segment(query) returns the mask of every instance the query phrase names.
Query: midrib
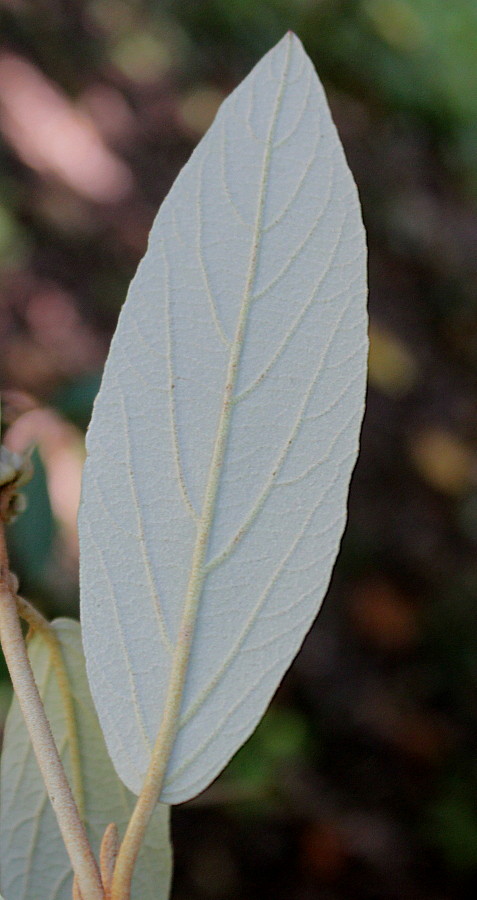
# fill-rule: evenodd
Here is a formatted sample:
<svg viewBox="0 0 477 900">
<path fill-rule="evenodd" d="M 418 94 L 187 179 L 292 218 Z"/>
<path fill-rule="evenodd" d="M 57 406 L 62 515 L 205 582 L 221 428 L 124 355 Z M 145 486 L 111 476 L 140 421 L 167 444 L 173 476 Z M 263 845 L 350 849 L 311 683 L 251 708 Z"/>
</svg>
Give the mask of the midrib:
<svg viewBox="0 0 477 900">
<path fill-rule="evenodd" d="M 204 563 L 214 518 L 217 495 L 228 440 L 233 404 L 233 398 L 243 346 L 257 268 L 260 246 L 260 240 L 275 128 L 284 93 L 291 55 L 291 43 L 290 39 L 280 85 L 277 94 L 266 142 L 262 168 L 262 174 L 249 268 L 228 367 L 222 407 L 210 466 L 202 511 L 192 558 L 191 567 L 177 643 L 174 654 L 166 699 L 161 723 L 153 751 L 149 771 L 155 770 L 155 786 L 159 797 L 177 731 L 183 691 L 187 672 L 195 624 L 205 578 Z"/>
</svg>

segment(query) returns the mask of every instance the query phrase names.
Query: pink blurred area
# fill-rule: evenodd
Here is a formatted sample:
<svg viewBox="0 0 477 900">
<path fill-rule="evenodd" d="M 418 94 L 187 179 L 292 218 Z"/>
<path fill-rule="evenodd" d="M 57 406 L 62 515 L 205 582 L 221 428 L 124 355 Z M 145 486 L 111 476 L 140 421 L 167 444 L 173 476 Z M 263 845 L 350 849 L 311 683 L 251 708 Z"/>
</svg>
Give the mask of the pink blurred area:
<svg viewBox="0 0 477 900">
<path fill-rule="evenodd" d="M 0 56 L 0 126 L 4 135 L 23 162 L 38 172 L 59 180 L 86 199 L 101 203 L 114 203 L 127 197 L 133 185 L 133 178 L 129 168 L 104 142 L 93 120 L 84 109 L 77 108 L 72 101 L 35 66 L 19 56 L 5 51 Z"/>
<path fill-rule="evenodd" d="M 4 276 L 3 282 L 4 292 L 0 302 L 0 311 L 5 339 L 2 362 L 3 376 L 6 384 L 32 393 L 39 397 L 47 395 L 63 378 L 73 378 L 87 372 L 101 369 L 107 344 L 88 322 L 79 310 L 77 299 L 74 294 L 52 280 L 36 277 L 31 273 L 14 272 Z"/>
<path fill-rule="evenodd" d="M 6 432 L 5 443 L 9 449 L 17 453 L 24 453 L 33 447 L 37 447 L 46 472 L 48 490 L 52 511 L 59 528 L 59 537 L 62 547 L 63 565 L 67 564 L 68 568 L 77 566 L 78 558 L 78 539 L 76 522 L 80 497 L 81 477 L 84 455 L 83 435 L 75 426 L 67 422 L 52 409 L 44 408 L 34 408 L 24 410 Z M 28 405 L 28 396 L 18 394 L 11 398 L 17 405 L 17 410 Z"/>
</svg>

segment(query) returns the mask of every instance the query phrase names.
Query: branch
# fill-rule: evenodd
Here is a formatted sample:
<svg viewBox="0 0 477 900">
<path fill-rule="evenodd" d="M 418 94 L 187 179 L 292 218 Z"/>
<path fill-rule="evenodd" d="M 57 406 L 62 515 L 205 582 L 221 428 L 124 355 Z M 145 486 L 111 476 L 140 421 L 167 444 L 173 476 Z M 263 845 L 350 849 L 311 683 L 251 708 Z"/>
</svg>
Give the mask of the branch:
<svg viewBox="0 0 477 900">
<path fill-rule="evenodd" d="M 4 529 L 3 511 L 9 507 L 10 499 L 7 487 L 0 491 L 0 639 L 15 693 L 20 705 L 39 766 L 82 895 L 90 900 L 104 900 L 104 896 L 99 871 L 90 847 L 84 826 L 81 820 L 69 785 L 57 749 L 34 678 L 23 637 L 10 575 Z"/>
<path fill-rule="evenodd" d="M 56 633 L 47 619 L 33 606 L 25 599 L 16 594 L 17 586 L 15 583 L 15 598 L 18 614 L 29 626 L 31 632 L 37 631 L 41 633 L 50 650 L 50 657 L 64 709 L 65 722 L 70 755 L 72 788 L 74 797 L 80 817 L 84 822 L 85 814 L 85 803 L 77 725 L 76 720 L 71 686 L 64 660 L 61 646 Z"/>
</svg>

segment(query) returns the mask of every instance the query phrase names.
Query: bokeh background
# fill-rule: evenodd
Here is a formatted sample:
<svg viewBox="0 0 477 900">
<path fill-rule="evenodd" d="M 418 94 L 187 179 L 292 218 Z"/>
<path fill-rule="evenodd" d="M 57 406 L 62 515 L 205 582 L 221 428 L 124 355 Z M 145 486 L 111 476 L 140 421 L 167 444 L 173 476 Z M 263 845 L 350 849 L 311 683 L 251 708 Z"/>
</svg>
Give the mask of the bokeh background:
<svg viewBox="0 0 477 900">
<path fill-rule="evenodd" d="M 477 0 L 69 0 L 0 0 L 0 368 L 3 393 L 3 428 L 12 449 L 35 443 L 36 474 L 29 488 L 29 510 L 9 530 L 12 561 L 25 593 L 49 615 L 76 615 L 78 551 L 75 525 L 85 430 L 117 316 L 159 204 L 225 96 L 289 27 L 298 32 L 324 81 L 335 120 L 359 188 L 369 239 L 371 340 L 369 394 L 360 459 L 353 479 L 348 526 L 326 604 L 258 731 L 216 783 L 201 797 L 173 813 L 176 865 L 173 900 L 395 900 L 446 900 L 475 897 L 477 874 Z M 0 718 L 3 722 L 10 695 L 5 668 L 1 669 Z"/>
</svg>

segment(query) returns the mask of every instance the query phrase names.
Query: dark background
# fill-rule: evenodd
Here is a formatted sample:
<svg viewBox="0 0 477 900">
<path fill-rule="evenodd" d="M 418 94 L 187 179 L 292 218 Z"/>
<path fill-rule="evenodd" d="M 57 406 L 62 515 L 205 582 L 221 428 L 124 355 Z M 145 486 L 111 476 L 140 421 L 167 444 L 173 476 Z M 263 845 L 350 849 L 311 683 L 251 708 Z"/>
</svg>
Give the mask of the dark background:
<svg viewBox="0 0 477 900">
<path fill-rule="evenodd" d="M 158 206 L 224 97 L 289 27 L 298 32 L 324 81 L 335 120 L 360 191 L 369 239 L 371 339 L 369 396 L 360 459 L 353 478 L 349 522 L 329 593 L 318 619 L 261 726 L 224 775 L 203 796 L 173 813 L 176 866 L 173 900 L 395 900 L 445 900 L 474 897 L 477 887 L 477 218 L 477 0 L 154 0 L 0 0 L 0 131 L 0 359 L 4 418 L 11 447 L 20 448 L 35 440 L 36 477 L 29 488 L 29 510 L 10 530 L 12 566 L 21 577 L 23 591 L 50 616 L 77 612 L 77 543 L 75 522 L 85 429 L 116 319 Z M 3 668 L 0 717 L 3 722 L 10 691 Z"/>
</svg>

